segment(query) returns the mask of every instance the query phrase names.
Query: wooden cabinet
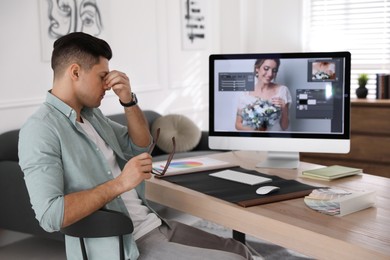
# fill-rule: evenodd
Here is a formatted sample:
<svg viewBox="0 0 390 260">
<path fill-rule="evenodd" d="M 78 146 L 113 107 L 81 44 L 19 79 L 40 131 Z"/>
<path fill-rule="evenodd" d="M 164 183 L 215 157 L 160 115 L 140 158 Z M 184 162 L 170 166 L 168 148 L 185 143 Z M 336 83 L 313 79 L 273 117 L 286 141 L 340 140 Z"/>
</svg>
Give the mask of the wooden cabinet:
<svg viewBox="0 0 390 260">
<path fill-rule="evenodd" d="M 387 177 L 390 178 L 390 100 L 371 100 L 353 100 L 351 103 L 351 146 L 350 153 L 346 154 L 301 153 L 300 157 L 301 161 L 310 162 L 325 165 L 330 165 L 337 164 L 354 167 L 362 168 L 365 173 Z"/>
</svg>

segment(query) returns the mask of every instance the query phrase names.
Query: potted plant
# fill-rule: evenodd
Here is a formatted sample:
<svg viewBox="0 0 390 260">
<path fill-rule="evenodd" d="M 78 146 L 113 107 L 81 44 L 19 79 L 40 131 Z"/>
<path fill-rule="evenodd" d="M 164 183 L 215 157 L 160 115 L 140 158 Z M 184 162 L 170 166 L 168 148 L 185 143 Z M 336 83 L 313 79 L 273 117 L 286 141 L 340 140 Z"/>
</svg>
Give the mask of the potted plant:
<svg viewBox="0 0 390 260">
<path fill-rule="evenodd" d="M 359 75 L 358 80 L 358 84 L 359 86 L 356 90 L 356 96 L 359 98 L 366 98 L 366 97 L 368 93 L 368 88 L 367 90 L 366 85 L 368 81 L 368 79 L 369 79 L 367 74 L 363 73 Z"/>
</svg>

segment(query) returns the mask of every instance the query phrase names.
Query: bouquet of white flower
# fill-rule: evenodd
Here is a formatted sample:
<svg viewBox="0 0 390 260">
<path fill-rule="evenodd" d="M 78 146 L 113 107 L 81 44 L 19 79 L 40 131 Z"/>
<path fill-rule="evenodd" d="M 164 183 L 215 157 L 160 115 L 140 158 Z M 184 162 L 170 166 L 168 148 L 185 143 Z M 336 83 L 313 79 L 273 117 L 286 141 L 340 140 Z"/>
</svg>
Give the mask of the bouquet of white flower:
<svg viewBox="0 0 390 260">
<path fill-rule="evenodd" d="M 320 79 L 330 79 L 331 76 L 327 73 L 322 71 L 318 71 L 320 72 L 315 72 L 317 73 L 313 74 L 312 78 L 313 80 Z"/>
<path fill-rule="evenodd" d="M 280 117 L 281 111 L 279 107 L 274 106 L 271 102 L 267 100 L 257 99 L 254 103 L 246 105 L 242 110 L 241 116 L 243 120 L 242 124 L 245 126 L 249 126 L 256 130 L 266 130 L 269 126 L 273 126 Z"/>
</svg>

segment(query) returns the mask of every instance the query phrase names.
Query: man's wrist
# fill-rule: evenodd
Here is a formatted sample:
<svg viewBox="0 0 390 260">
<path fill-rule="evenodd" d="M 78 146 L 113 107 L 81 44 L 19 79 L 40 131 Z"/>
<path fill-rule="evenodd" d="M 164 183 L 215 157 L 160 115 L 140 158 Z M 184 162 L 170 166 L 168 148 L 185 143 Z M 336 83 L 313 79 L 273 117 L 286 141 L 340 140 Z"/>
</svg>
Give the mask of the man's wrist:
<svg viewBox="0 0 390 260">
<path fill-rule="evenodd" d="M 132 96 L 132 100 L 130 102 L 126 103 L 124 103 L 119 99 L 120 104 L 124 107 L 130 107 L 136 105 L 138 102 L 137 98 L 135 94 L 135 93 L 132 92 L 131 94 Z"/>
</svg>

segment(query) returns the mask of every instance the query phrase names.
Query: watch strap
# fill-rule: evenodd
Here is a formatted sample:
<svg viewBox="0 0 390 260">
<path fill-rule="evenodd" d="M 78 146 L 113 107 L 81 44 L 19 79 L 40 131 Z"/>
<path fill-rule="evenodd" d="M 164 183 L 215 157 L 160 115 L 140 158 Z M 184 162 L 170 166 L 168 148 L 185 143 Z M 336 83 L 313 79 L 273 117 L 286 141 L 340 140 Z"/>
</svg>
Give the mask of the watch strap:
<svg viewBox="0 0 390 260">
<path fill-rule="evenodd" d="M 119 99 L 120 104 L 124 107 L 130 107 L 136 105 L 138 102 L 137 98 L 135 94 L 135 93 L 132 92 L 132 101 L 128 102 L 129 103 L 124 103 Z"/>
</svg>

